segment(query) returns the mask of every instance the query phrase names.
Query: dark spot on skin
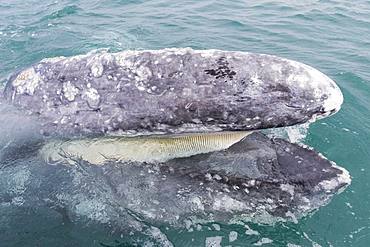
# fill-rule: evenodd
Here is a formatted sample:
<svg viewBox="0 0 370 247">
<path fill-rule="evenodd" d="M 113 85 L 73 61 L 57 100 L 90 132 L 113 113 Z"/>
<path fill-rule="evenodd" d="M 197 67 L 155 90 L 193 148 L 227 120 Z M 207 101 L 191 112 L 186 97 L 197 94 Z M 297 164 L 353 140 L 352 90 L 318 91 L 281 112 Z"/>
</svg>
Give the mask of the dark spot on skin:
<svg viewBox="0 0 370 247">
<path fill-rule="evenodd" d="M 267 88 L 269 88 L 269 90 L 273 91 L 277 91 L 285 93 L 291 93 L 291 92 L 290 88 L 286 86 L 279 83 L 275 85 L 271 85 Z"/>
<path fill-rule="evenodd" d="M 204 70 L 206 74 L 208 74 L 214 76 L 215 76 L 216 79 L 222 78 L 226 78 L 233 79 L 233 78 L 236 74 L 237 73 L 229 68 L 229 64 L 226 59 L 225 57 L 222 57 L 217 60 L 217 62 L 218 68 L 214 69 L 210 69 Z"/>
<path fill-rule="evenodd" d="M 58 78 L 60 82 L 64 82 L 66 79 L 67 78 L 63 75 Z"/>
<path fill-rule="evenodd" d="M 169 78 L 178 77 L 180 75 L 181 71 L 175 71 L 173 72 L 168 75 Z"/>
<path fill-rule="evenodd" d="M 297 106 L 290 104 L 285 104 L 287 107 L 297 109 L 301 109 L 302 107 L 301 106 Z"/>
<path fill-rule="evenodd" d="M 326 100 L 328 99 L 328 95 L 324 94 L 323 96 L 322 94 L 321 100 L 325 101 Z"/>
</svg>

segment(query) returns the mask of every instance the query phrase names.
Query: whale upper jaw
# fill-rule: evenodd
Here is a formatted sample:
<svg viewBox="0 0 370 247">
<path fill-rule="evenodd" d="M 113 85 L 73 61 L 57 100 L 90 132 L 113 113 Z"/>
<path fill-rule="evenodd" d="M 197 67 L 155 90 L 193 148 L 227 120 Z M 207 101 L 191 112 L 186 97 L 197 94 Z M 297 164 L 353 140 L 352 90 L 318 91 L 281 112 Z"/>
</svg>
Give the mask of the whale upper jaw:
<svg viewBox="0 0 370 247">
<path fill-rule="evenodd" d="M 329 96 L 328 97 L 325 101 L 324 103 L 323 110 L 325 113 L 323 117 L 333 115 L 339 111 L 340 110 L 343 103 L 344 99 L 342 92 L 338 86 L 334 81 L 329 78 L 327 78 L 329 82 L 332 86 L 332 90 L 329 92 L 328 93 Z"/>
<path fill-rule="evenodd" d="M 295 125 L 325 117 L 338 112 L 343 101 L 343 95 L 334 81 L 316 69 L 302 63 L 269 55 L 217 50 L 195 50 L 187 49 L 167 49 L 155 51 L 126 51 L 115 53 L 99 52 L 67 58 L 46 59 L 12 76 L 8 81 L 5 91 L 5 99 L 12 104 L 42 118 L 45 133 L 74 136 L 90 134 L 101 134 L 117 132 L 140 134 L 165 134 L 191 132 L 206 132 L 262 129 Z"/>
<path fill-rule="evenodd" d="M 330 78 L 318 70 L 311 67 L 307 65 L 304 66 L 309 67 L 308 72 L 309 70 L 312 77 L 316 81 L 321 81 L 321 84 L 324 85 L 323 89 L 326 96 L 326 100 L 325 98 L 322 105 L 322 114 L 318 115 L 319 118 L 323 118 L 328 116 L 333 115 L 339 111 L 340 110 L 343 103 L 344 99 L 342 92 L 338 85 Z"/>
</svg>

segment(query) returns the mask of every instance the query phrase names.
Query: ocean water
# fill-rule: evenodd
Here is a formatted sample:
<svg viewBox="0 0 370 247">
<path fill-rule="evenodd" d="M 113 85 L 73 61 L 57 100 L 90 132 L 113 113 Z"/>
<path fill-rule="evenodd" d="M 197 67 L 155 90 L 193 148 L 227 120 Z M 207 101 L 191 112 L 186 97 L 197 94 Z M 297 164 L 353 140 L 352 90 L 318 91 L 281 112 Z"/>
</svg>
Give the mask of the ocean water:
<svg viewBox="0 0 370 247">
<path fill-rule="evenodd" d="M 171 47 L 191 47 L 197 49 L 210 49 L 237 50 L 272 54 L 300 61 L 317 68 L 335 80 L 342 90 L 345 100 L 341 111 L 332 117 L 315 122 L 308 130 L 290 132 L 295 139 L 299 133 L 301 141 L 313 147 L 349 171 L 352 177 L 352 184 L 342 194 L 335 196 L 331 203 L 314 213 L 294 223 L 278 223 L 270 226 L 250 223 L 225 225 L 214 222 L 190 229 L 161 228 L 157 235 L 158 241 L 152 245 L 183 246 L 212 246 L 212 242 L 220 242 L 224 246 L 370 246 L 370 54 L 370 1 L 363 0 L 353 1 L 338 0 L 276 1 L 214 1 L 210 0 L 198 1 L 193 0 L 179 1 L 157 0 L 148 1 L 136 0 L 72 0 L 42 1 L 0 0 L 0 83 L 4 84 L 10 74 L 46 57 L 65 56 L 86 53 L 94 49 L 108 48 L 112 51 L 131 49 L 157 49 Z M 12 232 L 0 232 L 0 246 L 59 246 L 125 246 L 129 237 L 101 230 L 93 225 L 83 227 L 75 226 L 47 226 L 38 221 L 35 214 L 32 233 L 13 237 L 18 241 L 3 243 L 1 237 Z"/>
</svg>

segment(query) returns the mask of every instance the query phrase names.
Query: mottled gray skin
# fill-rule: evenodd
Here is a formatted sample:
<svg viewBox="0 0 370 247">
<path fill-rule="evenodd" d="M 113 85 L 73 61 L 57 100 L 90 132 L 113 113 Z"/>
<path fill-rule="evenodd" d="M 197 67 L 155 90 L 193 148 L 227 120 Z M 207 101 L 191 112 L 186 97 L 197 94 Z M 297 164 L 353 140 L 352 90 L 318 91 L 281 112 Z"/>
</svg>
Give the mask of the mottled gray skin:
<svg viewBox="0 0 370 247">
<path fill-rule="evenodd" d="M 3 217 L 14 217 L 8 211 L 17 205 L 22 208 L 44 208 L 46 213 L 51 213 L 54 209 L 64 217 L 53 216 L 49 218 L 75 222 L 95 222 L 122 229 L 141 227 L 142 222 L 158 225 L 165 224 L 177 227 L 182 227 L 198 221 L 213 222 L 227 222 L 238 219 L 266 223 L 271 223 L 283 220 L 296 220 L 327 203 L 333 195 L 347 186 L 350 181 L 348 173 L 312 150 L 293 144 L 281 139 L 270 139 L 260 133 L 255 133 L 226 150 L 181 159 L 177 159 L 161 164 L 133 163 L 109 163 L 104 166 L 95 166 L 79 161 L 77 166 L 61 165 L 48 166 L 29 153 L 24 153 L 23 158 L 18 153 L 18 159 L 24 160 L 16 165 L 12 163 L 14 153 L 10 152 L 3 157 L 0 173 L 0 211 Z"/>
<path fill-rule="evenodd" d="M 95 166 L 79 160 L 76 165 L 62 164 L 52 165 L 44 163 L 37 153 L 44 140 L 42 133 L 71 137 L 120 131 L 129 134 L 174 133 L 232 130 L 249 130 L 292 125 L 337 112 L 343 99 L 340 91 L 332 81 L 318 71 L 301 64 L 273 56 L 236 52 L 212 51 L 196 51 L 189 49 L 170 49 L 172 50 L 90 54 L 83 56 L 45 60 L 11 77 L 4 92 L 6 104 L 0 104 L 0 197 L 0 234 L 16 228 L 22 233 L 30 231 L 28 221 L 36 218 L 49 227 L 72 222 L 78 224 L 96 223 L 104 225 L 111 231 L 131 230 L 145 232 L 153 224 L 180 227 L 201 221 L 227 222 L 240 219 L 268 223 L 284 220 L 295 220 L 329 202 L 330 198 L 350 183 L 350 178 L 347 172 L 314 151 L 280 139 L 270 139 L 259 133 L 255 133 L 226 150 L 158 163 L 123 163 L 111 161 L 102 166 Z M 31 114 L 25 118 L 24 112 Z"/>
<path fill-rule="evenodd" d="M 215 50 L 197 51 L 190 49 L 166 49 L 157 51 L 128 51 L 117 53 L 93 53 L 75 57 L 46 59 L 11 77 L 4 93 L 6 100 L 12 104 L 40 117 L 42 120 L 44 133 L 83 135 L 120 131 L 125 134 L 198 132 L 229 130 L 251 130 L 293 125 L 305 122 L 319 116 L 325 116 L 338 110 L 341 104 L 328 107 L 326 103 L 336 96 L 342 97 L 339 89 L 329 78 L 308 66 L 292 61 L 273 56 L 240 52 L 219 51 Z"/>
</svg>

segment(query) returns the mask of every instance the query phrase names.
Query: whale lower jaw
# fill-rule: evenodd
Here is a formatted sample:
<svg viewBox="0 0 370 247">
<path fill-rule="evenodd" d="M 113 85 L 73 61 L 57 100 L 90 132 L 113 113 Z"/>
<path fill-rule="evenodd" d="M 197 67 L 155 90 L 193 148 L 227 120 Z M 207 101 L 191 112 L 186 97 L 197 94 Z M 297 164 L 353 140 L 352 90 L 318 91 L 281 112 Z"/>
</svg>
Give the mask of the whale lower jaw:
<svg viewBox="0 0 370 247">
<path fill-rule="evenodd" d="M 38 208 L 50 224 L 61 217 L 80 224 L 97 224 L 113 226 L 118 231 L 136 231 L 138 226 L 143 227 L 148 224 L 161 224 L 177 227 L 189 227 L 189 221 L 194 224 L 216 221 L 228 223 L 240 220 L 268 224 L 272 224 L 281 221 L 291 221 L 295 222 L 329 202 L 334 195 L 341 192 L 349 185 L 351 180 L 348 172 L 312 149 L 277 138 L 271 139 L 260 133 L 253 133 L 224 150 L 194 155 L 190 157 L 171 159 L 165 162 L 106 161 L 103 165 L 96 166 L 82 159 L 75 159 L 74 165 L 66 165 L 66 160 L 50 166 L 36 155 L 38 151 L 31 151 L 18 156 L 19 162 L 14 166 L 11 158 L 19 154 L 19 149 L 7 155 L 9 161 L 3 156 L 3 167 L 0 171 L 0 198 L 8 198 L 11 206 L 26 211 L 30 208 Z M 20 178 L 23 190 L 14 192 L 14 186 L 19 183 Z M 7 209 L 0 205 L 4 217 L 15 217 L 7 213 Z"/>
</svg>

